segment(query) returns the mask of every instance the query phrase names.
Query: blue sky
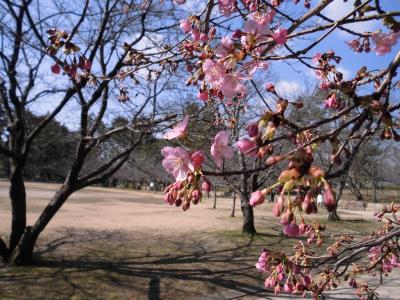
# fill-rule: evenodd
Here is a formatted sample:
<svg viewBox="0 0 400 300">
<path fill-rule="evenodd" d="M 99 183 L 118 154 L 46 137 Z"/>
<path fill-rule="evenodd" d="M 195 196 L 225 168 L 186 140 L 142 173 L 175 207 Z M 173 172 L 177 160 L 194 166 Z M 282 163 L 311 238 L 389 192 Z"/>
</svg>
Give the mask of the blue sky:
<svg viewBox="0 0 400 300">
<path fill-rule="evenodd" d="M 328 50 L 334 49 L 338 55 L 343 58 L 338 68 L 344 75 L 345 79 L 349 78 L 361 67 L 365 65 L 370 69 L 378 69 L 386 67 L 400 49 L 399 43 L 393 48 L 392 52 L 383 56 L 377 56 L 372 50 L 369 54 L 363 53 L 356 54 L 346 45 L 345 41 L 354 38 L 346 33 L 336 31 L 308 53 L 312 56 L 315 52 L 324 52 Z M 289 62 L 271 62 L 271 71 L 277 75 L 276 81 L 278 89 L 289 91 L 289 93 L 294 93 L 299 92 L 304 89 L 305 82 L 311 82 L 316 81 L 312 71 L 296 61 L 293 60 Z M 353 1 L 350 0 L 345 3 L 341 0 L 336 0 L 322 12 L 330 18 L 335 20 L 342 19 L 344 12 L 350 11 Z M 77 107 L 76 103 L 72 102 L 58 115 L 57 119 L 69 127 L 77 130 L 79 125 L 75 116 Z M 45 114 L 53 108 L 58 103 L 58 99 L 43 99 L 42 103 L 31 108 L 38 114 Z M 373 31 L 382 28 L 379 21 L 354 25 L 350 25 L 350 28 L 358 32 Z M 294 15 L 301 15 L 305 10 L 302 6 L 302 0 L 297 6 L 293 5 L 291 0 L 287 0 L 286 9 Z M 381 0 L 382 8 L 386 10 L 400 10 L 400 0 Z M 197 1 L 189 0 L 182 8 L 188 12 L 201 11 L 204 7 Z M 49 74 L 48 79 L 49 85 L 58 84 L 65 87 L 65 76 L 54 76 Z M 116 103 L 111 105 L 108 112 L 109 120 L 111 120 L 115 112 L 124 111 L 124 105 Z M 293 49 L 298 49 L 313 42 L 313 40 L 300 40 L 290 44 Z M 317 38 L 324 33 L 320 32 L 310 38 Z M 312 7 L 316 5 L 320 1 L 314 0 L 311 3 Z M 241 28 L 240 23 L 233 23 L 236 28 Z M 200 2 L 204 5 L 208 2 L 204 0 Z M 217 9 L 215 15 L 220 15 Z"/>
<path fill-rule="evenodd" d="M 344 42 L 355 38 L 348 33 L 341 31 L 335 31 L 332 35 L 328 37 L 315 47 L 310 53 L 311 54 L 318 52 L 325 52 L 329 50 L 334 50 L 342 59 L 337 69 L 343 73 L 345 79 L 349 79 L 358 70 L 363 66 L 367 66 L 369 70 L 375 70 L 380 69 L 388 65 L 400 49 L 400 42 L 392 48 L 392 52 L 382 56 L 378 56 L 372 51 L 369 53 L 356 53 Z M 284 82 L 283 86 L 291 88 L 294 91 L 304 88 L 304 81 L 312 81 L 316 79 L 312 71 L 301 64 L 291 61 L 290 66 L 286 63 L 279 62 L 272 65 L 272 70 L 279 75 L 279 80 Z M 345 3 L 341 0 L 336 0 L 322 12 L 327 16 L 334 20 L 338 20 L 343 16 L 343 12 L 350 11 L 353 1 L 349 1 Z M 371 22 L 347 26 L 353 30 L 361 33 L 365 31 L 374 31 L 380 29 L 386 32 L 386 28 L 382 26 L 380 22 Z M 400 0 L 381 0 L 383 10 L 400 10 Z M 313 40 L 301 44 L 308 45 Z M 312 1 L 313 6 L 319 1 Z M 317 33 L 316 38 L 324 33 Z M 297 43 L 292 46 L 296 47 Z"/>
</svg>

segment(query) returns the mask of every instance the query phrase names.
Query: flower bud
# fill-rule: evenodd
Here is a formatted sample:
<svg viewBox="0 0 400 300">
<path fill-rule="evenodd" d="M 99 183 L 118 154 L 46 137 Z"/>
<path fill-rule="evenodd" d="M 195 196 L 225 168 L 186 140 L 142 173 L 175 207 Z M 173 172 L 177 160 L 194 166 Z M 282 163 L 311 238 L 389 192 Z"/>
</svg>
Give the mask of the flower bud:
<svg viewBox="0 0 400 300">
<path fill-rule="evenodd" d="M 298 237 L 300 234 L 299 226 L 293 221 L 289 224 L 285 225 L 284 229 L 284 233 L 286 236 L 293 237 Z"/>
<path fill-rule="evenodd" d="M 203 180 L 205 181 L 202 184 L 202 190 L 206 191 L 208 193 L 211 191 L 212 187 L 211 183 L 207 180 Z"/>
<path fill-rule="evenodd" d="M 262 204 L 265 200 L 265 194 L 260 191 L 256 191 L 252 193 L 250 200 L 250 205 L 254 207 L 255 206 Z"/>
<path fill-rule="evenodd" d="M 324 184 L 324 202 L 326 209 L 330 212 L 334 211 L 336 208 L 336 203 L 335 194 L 328 182 L 325 181 Z"/>
</svg>

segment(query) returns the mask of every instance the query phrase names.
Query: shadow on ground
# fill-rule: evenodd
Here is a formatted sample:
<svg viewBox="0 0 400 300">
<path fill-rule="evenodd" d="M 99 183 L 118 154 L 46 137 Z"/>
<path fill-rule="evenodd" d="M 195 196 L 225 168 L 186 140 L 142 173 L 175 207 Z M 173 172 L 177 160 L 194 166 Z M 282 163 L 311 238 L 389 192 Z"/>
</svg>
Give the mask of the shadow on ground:
<svg viewBox="0 0 400 300">
<path fill-rule="evenodd" d="M 213 233 L 174 236 L 148 235 L 134 235 L 122 232 L 79 231 L 75 229 L 68 229 L 41 240 L 37 253 L 34 266 L 0 270 L 0 298 L 9 299 L 43 299 L 44 294 L 46 299 L 185 299 L 233 291 L 248 294 L 262 292 L 262 278 L 254 268 L 260 249 L 265 246 L 272 247 L 285 243 L 283 238 L 277 235 L 267 235 L 253 238 L 232 233 L 217 234 Z"/>
</svg>

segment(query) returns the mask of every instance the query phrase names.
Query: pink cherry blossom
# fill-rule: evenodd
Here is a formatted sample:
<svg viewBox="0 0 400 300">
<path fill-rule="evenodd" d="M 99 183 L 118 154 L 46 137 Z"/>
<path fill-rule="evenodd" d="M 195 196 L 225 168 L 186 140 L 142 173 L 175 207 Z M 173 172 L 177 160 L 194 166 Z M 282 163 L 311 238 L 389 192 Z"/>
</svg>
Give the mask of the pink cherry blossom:
<svg viewBox="0 0 400 300">
<path fill-rule="evenodd" d="M 373 33 L 371 37 L 376 46 L 374 49 L 377 55 L 383 55 L 387 53 L 391 52 L 392 48 L 397 42 L 397 40 L 400 36 L 400 32 L 396 32 L 388 33 L 376 32 L 378 33 Z"/>
<path fill-rule="evenodd" d="M 336 108 L 338 106 L 338 102 L 336 97 L 336 93 L 333 93 L 330 97 L 325 100 L 325 106 L 329 108 Z"/>
<path fill-rule="evenodd" d="M 175 125 L 171 130 L 164 135 L 164 138 L 168 140 L 171 140 L 175 138 L 180 138 L 186 135 L 188 127 L 189 116 L 188 118 L 187 114 L 184 119 L 180 122 Z"/>
<path fill-rule="evenodd" d="M 346 42 L 351 49 L 357 53 L 358 51 L 359 53 L 360 43 L 358 40 L 354 39 L 350 41 L 346 41 Z"/>
<path fill-rule="evenodd" d="M 283 28 L 279 28 L 275 30 L 272 36 L 274 41 L 277 43 L 275 44 L 281 45 L 285 44 L 287 39 L 287 30 Z"/>
<path fill-rule="evenodd" d="M 186 179 L 188 172 L 195 170 L 190 156 L 188 152 L 184 149 L 180 147 L 164 147 L 161 151 L 162 155 L 164 156 L 164 160 L 162 162 L 163 168 L 169 173 L 173 175 L 176 181 L 181 181 Z"/>
<path fill-rule="evenodd" d="M 220 88 L 225 97 L 229 98 L 227 99 L 232 99 L 236 94 L 237 88 L 239 83 L 239 79 L 237 75 L 233 74 L 226 74 L 223 78 Z"/>
<path fill-rule="evenodd" d="M 224 57 L 228 55 L 231 51 L 232 49 L 233 43 L 232 39 L 228 36 L 226 36 L 221 39 L 221 43 L 219 45 L 216 49 L 216 55 L 219 57 Z"/>
<path fill-rule="evenodd" d="M 235 4 L 236 1 L 234 0 L 218 0 L 218 2 L 219 8 L 222 14 L 226 17 L 230 16 L 236 9 Z"/>
<path fill-rule="evenodd" d="M 200 36 L 201 34 L 199 30 L 195 28 L 196 29 L 192 29 L 192 37 L 194 41 L 198 41 L 200 40 Z"/>
<path fill-rule="evenodd" d="M 247 76 L 252 76 L 258 69 L 267 70 L 269 66 L 270 65 L 266 62 L 248 61 L 243 64 L 242 71 L 240 72 L 247 74 L 249 75 Z"/>
<path fill-rule="evenodd" d="M 191 157 L 192 161 L 195 168 L 201 168 L 203 162 L 205 158 L 205 157 L 204 153 L 200 150 L 196 151 L 191 155 Z"/>
<path fill-rule="evenodd" d="M 222 161 L 225 157 L 225 159 L 230 159 L 232 158 L 234 153 L 233 152 L 232 148 L 228 145 L 229 141 L 229 133 L 225 131 L 221 131 L 214 137 L 214 142 L 211 147 L 211 154 L 213 157 L 218 167 L 222 167 Z"/>
<path fill-rule="evenodd" d="M 242 138 L 242 139 L 237 142 L 236 141 L 235 147 L 243 154 L 255 157 L 257 157 L 258 149 L 255 149 L 257 145 L 256 144 L 255 142 L 247 138 Z"/>
<path fill-rule="evenodd" d="M 181 20 L 180 23 L 180 27 L 184 33 L 189 33 L 191 30 L 191 25 L 189 21 L 187 20 Z"/>
<path fill-rule="evenodd" d="M 224 78 L 225 72 L 225 68 L 221 65 L 217 63 L 210 59 L 206 59 L 203 65 L 203 70 L 205 74 L 206 80 L 210 82 L 212 84 L 219 84 L 222 80 Z"/>
<path fill-rule="evenodd" d="M 322 54 L 318 52 L 314 54 L 312 61 L 315 63 L 319 63 L 319 61 L 322 57 Z"/>
<path fill-rule="evenodd" d="M 253 206 L 253 207 L 261 204 L 264 203 L 265 199 L 265 194 L 260 191 L 256 191 L 254 192 L 253 192 L 249 201 L 250 205 Z"/>
<path fill-rule="evenodd" d="M 250 123 L 246 126 L 246 130 L 249 136 L 250 137 L 254 137 L 258 136 L 259 132 L 259 130 L 258 123 L 256 122 L 252 123 Z"/>
</svg>

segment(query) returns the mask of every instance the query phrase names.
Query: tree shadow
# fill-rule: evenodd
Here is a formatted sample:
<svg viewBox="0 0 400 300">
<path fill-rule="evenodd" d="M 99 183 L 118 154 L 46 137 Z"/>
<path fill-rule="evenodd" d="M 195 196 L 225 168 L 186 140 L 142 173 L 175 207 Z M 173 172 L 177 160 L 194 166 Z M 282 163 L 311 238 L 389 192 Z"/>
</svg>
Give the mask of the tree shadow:
<svg viewBox="0 0 400 300">
<path fill-rule="evenodd" d="M 99 295 L 96 285 L 123 298 L 127 291 L 142 297 L 146 295 L 148 299 L 183 299 L 185 295 L 195 297 L 215 293 L 232 291 L 242 294 L 253 294 L 265 291 L 262 278 L 254 266 L 261 248 L 266 247 L 265 240 L 245 236 L 222 238 L 215 234 L 199 234 L 179 236 L 145 235 L 133 236 L 123 232 L 109 231 L 82 231 L 67 229 L 57 237 L 41 242 L 36 253 L 34 266 L 21 268 L 17 271 L 10 269 L 0 271 L 0 282 L 3 283 L 2 293 L 8 295 L 21 286 L 29 287 L 38 282 L 47 286 L 46 292 L 56 297 L 78 297 L 96 299 Z M 29 288 L 30 299 L 39 299 L 41 293 Z M 271 243 L 279 243 L 279 239 Z"/>
</svg>

